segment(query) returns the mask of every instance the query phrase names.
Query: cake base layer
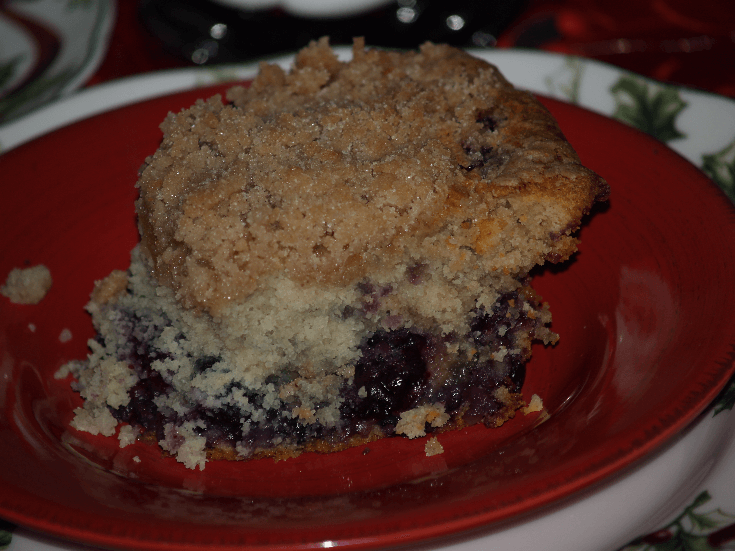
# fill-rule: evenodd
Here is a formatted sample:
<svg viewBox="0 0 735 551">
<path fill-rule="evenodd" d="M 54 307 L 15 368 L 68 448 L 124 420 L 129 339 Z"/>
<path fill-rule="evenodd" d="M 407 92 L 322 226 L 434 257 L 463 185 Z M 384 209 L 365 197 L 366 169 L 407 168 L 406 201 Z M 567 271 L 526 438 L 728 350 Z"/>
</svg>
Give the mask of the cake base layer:
<svg viewBox="0 0 735 551">
<path fill-rule="evenodd" d="M 358 360 L 309 375 L 302 365 L 287 366 L 261 383 L 246 385 L 247 378 L 233 373 L 214 395 L 200 382 L 223 362 L 219 356 L 195 353 L 190 341 L 198 339 L 198 326 L 175 318 L 185 312 L 174 309 L 135 255 L 130 273 L 115 272 L 100 284 L 89 307 L 99 335 L 89 344 L 93 352 L 87 361 L 68 364 L 76 379 L 75 387 L 86 400 L 73 423 L 82 430 L 112 435 L 122 423 L 121 438 L 143 437 L 155 441 L 189 467 L 202 466 L 207 458 L 246 459 L 268 456 L 280 459 L 307 451 L 332 452 L 397 434 L 413 438 L 434 432 L 482 423 L 491 427 L 503 425 L 524 403 L 520 395 L 533 340 L 554 341 L 556 336 L 546 328 L 551 315 L 529 286 L 521 285 L 502 293 L 491 308 L 480 307 L 468 312 L 469 331 L 462 335 L 419 327 L 383 328 L 366 332 L 360 342 Z M 361 301 L 362 309 L 344 306 L 343 316 L 366 317 L 370 301 Z M 368 283 L 362 283 L 362 295 L 373 291 Z M 203 318 L 199 323 L 212 324 L 212 319 Z"/>
</svg>

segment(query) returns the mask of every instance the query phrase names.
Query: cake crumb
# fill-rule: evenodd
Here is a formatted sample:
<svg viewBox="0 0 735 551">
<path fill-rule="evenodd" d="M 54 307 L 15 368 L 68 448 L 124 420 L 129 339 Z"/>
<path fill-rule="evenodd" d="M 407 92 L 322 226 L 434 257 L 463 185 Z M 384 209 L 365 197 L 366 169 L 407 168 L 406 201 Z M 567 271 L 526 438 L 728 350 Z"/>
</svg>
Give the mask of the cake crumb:
<svg viewBox="0 0 735 551">
<path fill-rule="evenodd" d="M 28 324 L 28 328 L 32 333 L 36 333 L 35 332 L 37 328 L 35 324 L 31 323 Z"/>
<path fill-rule="evenodd" d="M 532 398 L 526 407 L 522 408 L 524 415 L 535 412 L 542 411 L 544 407 L 542 399 L 536 394 L 533 394 Z"/>
<path fill-rule="evenodd" d="M 425 455 L 428 457 L 441 454 L 445 451 L 443 447 L 436 437 L 433 437 L 426 441 L 425 448 Z"/>
<path fill-rule="evenodd" d="M 125 291 L 128 283 L 128 277 L 126 272 L 119 270 L 113 270 L 109 275 L 101 280 L 96 281 L 91 297 L 92 302 L 99 304 L 105 304 L 113 302 Z"/>
<path fill-rule="evenodd" d="M 120 443 L 120 449 L 125 447 L 136 442 L 138 437 L 139 431 L 130 425 L 124 425 L 120 427 L 118 435 L 118 439 Z"/>
<path fill-rule="evenodd" d="M 59 340 L 61 343 L 65 343 L 71 341 L 73 336 L 72 337 L 72 333 L 68 328 L 64 328 L 61 332 L 59 336 Z"/>
<path fill-rule="evenodd" d="M 400 419 L 396 425 L 395 432 L 398 434 L 404 434 L 410 438 L 415 438 L 425 436 L 425 424 L 428 423 L 433 427 L 439 427 L 445 424 L 450 416 L 446 413 L 442 404 L 433 404 L 435 405 L 421 406 L 401 413 Z"/>
<path fill-rule="evenodd" d="M 96 408 L 92 409 L 78 408 L 75 411 L 75 416 L 70 425 L 75 429 L 95 435 L 100 434 L 104 436 L 112 436 L 118 423 L 107 408 Z"/>
<path fill-rule="evenodd" d="M 14 268 L 9 274 L 4 285 L 0 289 L 0 293 L 11 300 L 11 302 L 17 304 L 38 304 L 45 296 L 49 290 L 52 284 L 52 278 L 50 272 L 46 266 L 42 265 L 37 265 L 29 268 Z"/>
<path fill-rule="evenodd" d="M 54 375 L 54 379 L 62 379 L 66 378 L 70 374 L 77 378 L 79 371 L 83 364 L 83 362 L 77 360 L 73 360 L 62 365 L 57 371 Z"/>
<path fill-rule="evenodd" d="M 177 460 L 185 465 L 187 468 L 192 469 L 199 467 L 200 471 L 204 471 L 206 459 L 205 444 L 206 446 L 206 438 L 197 434 L 194 429 L 203 427 L 195 422 L 185 422 L 182 426 L 176 427 L 171 423 L 167 423 L 164 428 L 165 439 L 159 442 L 159 443 L 164 450 L 175 455 Z"/>
<path fill-rule="evenodd" d="M 135 463 L 139 463 L 141 462 L 141 458 L 140 460 L 139 456 L 135 456 L 132 458 Z"/>
</svg>

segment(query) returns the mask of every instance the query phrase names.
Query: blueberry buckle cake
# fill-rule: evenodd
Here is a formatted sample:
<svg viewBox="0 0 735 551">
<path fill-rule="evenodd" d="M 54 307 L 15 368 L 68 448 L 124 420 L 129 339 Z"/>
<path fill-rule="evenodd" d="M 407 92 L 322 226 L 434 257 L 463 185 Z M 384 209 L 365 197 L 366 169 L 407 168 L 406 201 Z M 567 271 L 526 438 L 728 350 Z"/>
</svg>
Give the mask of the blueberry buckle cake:
<svg viewBox="0 0 735 551">
<path fill-rule="evenodd" d="M 165 118 L 161 147 L 145 161 L 138 183 L 140 195 L 136 205 L 141 240 L 126 272 L 116 271 L 96 285 L 88 307 L 97 332 L 88 359 L 68 364 L 59 376 L 72 373 L 85 404 L 76 410 L 72 427 L 94 433 L 117 434 L 123 445 L 136 438 L 150 438 L 188 467 L 203 469 L 206 459 L 289 458 L 305 451 L 332 452 L 393 435 L 416 436 L 480 423 L 498 427 L 525 405 L 520 393 L 532 342 L 555 343 L 549 310 L 529 285 L 529 271 L 540 263 L 564 261 L 577 250 L 574 233 L 595 202 L 607 199 L 608 185 L 583 165 L 549 113 L 531 95 L 513 88 L 493 66 L 449 46 L 426 44 L 418 51 L 396 52 L 368 49 L 356 39 L 351 62 L 340 61 L 324 38 L 298 53 L 290 72 L 264 63 L 250 87 L 237 87 Z"/>
</svg>

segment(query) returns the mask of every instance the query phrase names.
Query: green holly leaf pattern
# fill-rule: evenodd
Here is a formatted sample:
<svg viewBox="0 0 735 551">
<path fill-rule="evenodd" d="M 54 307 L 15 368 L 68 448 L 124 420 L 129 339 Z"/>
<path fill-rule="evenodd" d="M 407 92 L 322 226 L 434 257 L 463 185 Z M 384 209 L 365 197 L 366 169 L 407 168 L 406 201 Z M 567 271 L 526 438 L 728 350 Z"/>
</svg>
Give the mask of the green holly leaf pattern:
<svg viewBox="0 0 735 551">
<path fill-rule="evenodd" d="M 6 521 L 0 520 L 0 550 L 6 549 L 10 546 L 12 539 L 12 532 L 15 527 L 14 525 Z"/>
<path fill-rule="evenodd" d="M 544 79 L 545 86 L 552 95 L 559 96 L 564 98 L 571 103 L 575 104 L 579 103 L 579 99 L 580 89 L 584 64 L 580 59 L 573 56 L 566 57 L 562 68 Z"/>
<path fill-rule="evenodd" d="M 718 152 L 708 155 L 702 155 L 702 169 L 708 176 L 714 180 L 717 184 L 731 199 L 735 201 L 735 138 L 730 144 Z"/>
<path fill-rule="evenodd" d="M 681 547 L 677 548 L 683 551 L 715 551 L 715 549 L 711 546 L 707 540 L 707 536 L 701 535 L 695 535 L 685 532 L 681 532 L 680 535 Z"/>
<path fill-rule="evenodd" d="M 680 533 L 676 533 L 667 541 L 656 544 L 653 548 L 657 551 L 684 551 L 687 549 L 683 540 Z"/>
<path fill-rule="evenodd" d="M 620 551 L 716 551 L 720 549 L 718 542 L 729 538 L 729 532 L 732 526 L 733 517 L 724 513 L 719 509 L 703 512 L 695 511 L 711 500 L 709 492 L 705 490 L 698 494 L 688 506 L 684 508 L 681 514 L 664 527 L 656 531 L 637 538 Z"/>
<path fill-rule="evenodd" d="M 0 100 L 0 121 L 3 122 L 22 115 L 34 108 L 39 104 L 41 99 L 45 99 L 49 101 L 59 96 L 62 90 L 68 83 L 72 79 L 76 76 L 76 71 L 72 68 L 68 68 L 60 72 L 49 77 L 38 78 L 17 93 Z"/>
<path fill-rule="evenodd" d="M 24 56 L 22 55 L 18 55 L 12 59 L 5 61 L 0 62 L 0 90 L 2 90 L 12 78 L 16 72 L 19 64 L 22 60 Z"/>
<path fill-rule="evenodd" d="M 686 137 L 675 126 L 676 118 L 688 104 L 681 99 L 677 87 L 663 86 L 657 85 L 653 86 L 643 79 L 630 76 L 622 76 L 611 88 L 611 92 L 615 101 L 616 106 L 613 117 L 639 129 L 664 142 Z"/>
<path fill-rule="evenodd" d="M 728 384 L 723 391 L 722 391 L 714 402 L 713 415 L 714 416 L 724 411 L 732 410 L 735 405 L 735 378 L 728 383 Z"/>
<path fill-rule="evenodd" d="M 78 77 L 84 68 L 88 67 L 97 49 L 97 45 L 101 39 L 103 26 L 109 13 L 111 3 L 101 0 L 64 0 L 67 11 L 80 13 L 97 8 L 93 13 L 94 18 L 93 27 L 84 54 L 84 58 L 73 60 L 63 65 L 54 65 L 41 76 L 17 92 L 0 99 L 0 123 L 4 123 L 24 115 L 41 105 L 59 98 L 69 87 L 71 82 Z M 3 71 L 11 71 L 13 67 L 2 65 L 9 62 L 0 62 L 0 83 Z M 33 3 L 39 0 L 15 0 L 19 2 Z"/>
<path fill-rule="evenodd" d="M 710 518 L 707 514 L 698 514 L 693 512 L 689 512 L 688 517 L 691 523 L 694 530 L 705 531 L 713 529 L 719 526 L 718 520 Z"/>
</svg>

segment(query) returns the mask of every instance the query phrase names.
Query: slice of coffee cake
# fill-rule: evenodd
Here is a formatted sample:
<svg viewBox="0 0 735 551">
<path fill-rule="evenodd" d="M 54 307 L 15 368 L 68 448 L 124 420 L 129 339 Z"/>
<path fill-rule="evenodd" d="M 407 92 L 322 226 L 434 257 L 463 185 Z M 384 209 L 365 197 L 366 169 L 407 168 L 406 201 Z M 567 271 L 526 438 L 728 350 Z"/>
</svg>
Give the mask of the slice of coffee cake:
<svg viewBox="0 0 735 551">
<path fill-rule="evenodd" d="M 206 458 L 288 457 L 306 450 L 329 452 L 395 434 L 411 437 L 479 422 L 498 427 L 524 405 L 520 393 L 533 340 L 554 343 L 549 311 L 529 286 L 529 270 L 543 263 L 565 261 L 576 249 L 575 231 L 594 202 L 607 198 L 608 184 L 581 164 L 550 114 L 529 94 L 515 90 L 494 67 L 452 47 L 426 44 L 417 52 L 400 53 L 367 49 L 356 40 L 351 62 L 340 62 L 324 39 L 300 51 L 290 72 L 265 63 L 250 87 L 233 87 L 225 102 L 217 95 L 163 121 L 163 143 L 141 171 L 137 208 L 141 238 L 128 272 L 115 272 L 97 285 L 88 306 L 98 333 L 87 361 L 69 364 L 85 402 L 72 423 L 76 428 L 111 435 L 122 422 L 121 440 L 136 434 L 149 435 L 188 466 L 203 468 Z"/>
</svg>

